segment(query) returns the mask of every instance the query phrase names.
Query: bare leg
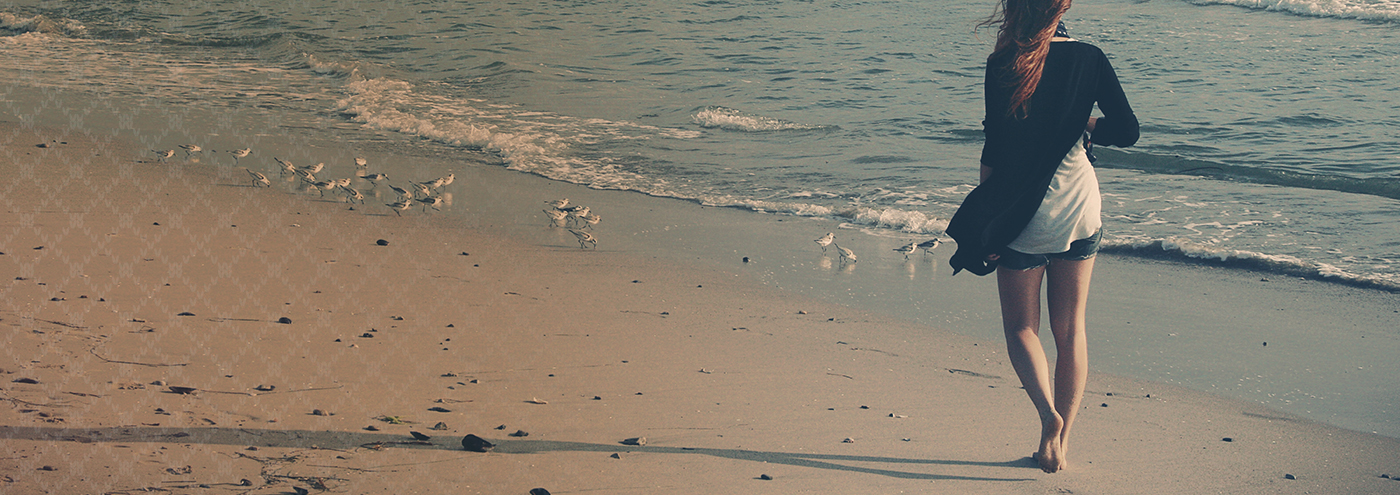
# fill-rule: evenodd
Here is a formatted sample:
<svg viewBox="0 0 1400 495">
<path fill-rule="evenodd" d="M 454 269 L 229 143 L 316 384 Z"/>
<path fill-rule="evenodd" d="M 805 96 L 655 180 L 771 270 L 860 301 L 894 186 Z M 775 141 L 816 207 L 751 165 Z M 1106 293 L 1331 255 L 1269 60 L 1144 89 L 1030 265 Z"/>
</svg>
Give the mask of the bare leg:
<svg viewBox="0 0 1400 495">
<path fill-rule="evenodd" d="M 1056 472 L 1064 464 L 1061 449 L 1061 439 L 1065 423 L 1064 418 L 1057 412 L 1051 387 L 1047 359 L 1039 338 L 1040 316 L 1040 290 L 1046 267 L 1022 271 L 998 268 L 998 287 L 1009 358 L 1025 390 L 1036 408 L 1042 423 L 1042 436 L 1036 457 L 1041 468 L 1047 472 Z"/>
<path fill-rule="evenodd" d="M 1047 269 L 1047 297 L 1051 331 L 1054 336 L 1057 351 L 1054 386 L 1054 408 L 1063 418 L 1063 427 L 1060 433 L 1060 469 L 1067 467 L 1068 438 L 1083 397 L 1087 375 L 1086 309 L 1088 293 L 1094 262 L 1093 258 L 1079 261 L 1053 260 Z"/>
</svg>

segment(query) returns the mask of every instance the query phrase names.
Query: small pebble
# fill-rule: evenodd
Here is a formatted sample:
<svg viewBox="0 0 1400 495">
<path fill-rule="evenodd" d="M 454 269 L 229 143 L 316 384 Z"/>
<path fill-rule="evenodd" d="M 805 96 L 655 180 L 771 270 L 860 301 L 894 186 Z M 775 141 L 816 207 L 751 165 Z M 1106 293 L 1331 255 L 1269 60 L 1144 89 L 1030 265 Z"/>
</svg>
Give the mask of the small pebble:
<svg viewBox="0 0 1400 495">
<path fill-rule="evenodd" d="M 385 246 L 389 245 L 389 241 L 382 239 L 376 240 L 376 244 L 380 246 Z"/>
<path fill-rule="evenodd" d="M 285 317 L 280 317 L 277 322 L 281 324 L 291 324 L 292 322 L 291 318 Z"/>
<path fill-rule="evenodd" d="M 535 488 L 530 490 L 529 495 L 551 495 L 549 491 L 544 488 Z"/>
<path fill-rule="evenodd" d="M 1297 479 L 1295 475 L 1291 474 L 1286 474 L 1285 473 L 1284 478 L 1290 480 L 1295 480 Z"/>
<path fill-rule="evenodd" d="M 773 479 L 771 475 L 765 474 L 761 474 L 759 477 L 760 480 L 771 480 Z"/>
<path fill-rule="evenodd" d="M 1102 407 L 1108 407 L 1110 406 L 1106 403 L 1102 403 L 1101 406 Z"/>
<path fill-rule="evenodd" d="M 614 453 L 609 456 L 614 459 L 619 459 L 621 458 L 619 453 Z"/>
<path fill-rule="evenodd" d="M 1228 442 L 1233 442 L 1233 438 L 1231 437 L 1225 437 L 1221 439 L 1223 440 L 1221 441 Z"/>
<path fill-rule="evenodd" d="M 620 442 L 624 445 L 639 446 L 644 446 L 648 443 L 646 437 L 636 437 L 632 438 L 625 439 Z"/>
<path fill-rule="evenodd" d="M 518 430 L 514 432 L 509 434 L 508 435 L 508 436 L 515 437 L 524 437 L 529 436 L 529 433 L 523 430 Z"/>
<path fill-rule="evenodd" d="M 326 412 L 326 411 L 319 409 L 313 409 L 312 414 L 312 415 L 319 416 L 328 416 L 331 415 Z"/>
<path fill-rule="evenodd" d="M 855 443 L 855 442 L 854 438 L 848 437 L 844 439 L 843 439 L 842 443 Z"/>
</svg>

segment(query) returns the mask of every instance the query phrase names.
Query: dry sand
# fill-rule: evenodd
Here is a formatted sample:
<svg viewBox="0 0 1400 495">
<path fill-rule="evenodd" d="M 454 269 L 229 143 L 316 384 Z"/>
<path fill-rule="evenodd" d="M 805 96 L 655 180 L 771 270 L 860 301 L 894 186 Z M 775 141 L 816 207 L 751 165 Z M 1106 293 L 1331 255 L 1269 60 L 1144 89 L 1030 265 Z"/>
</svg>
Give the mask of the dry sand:
<svg viewBox="0 0 1400 495">
<path fill-rule="evenodd" d="M 400 218 L 375 205 L 354 208 L 315 195 L 252 187 L 241 170 L 156 159 L 129 144 L 7 124 L 0 131 L 0 337 L 0 439 L 0 493 L 377 493 L 524 494 L 539 486 L 553 493 L 1400 493 L 1400 440 L 1335 428 L 1254 405 L 1155 383 L 1092 372 L 1067 472 L 1044 475 L 1027 459 L 1037 440 L 1037 419 L 1002 354 L 1002 344 L 846 308 L 763 286 L 737 273 L 636 253 L 582 250 L 574 243 L 529 243 L 488 226 L 455 224 L 444 216 L 413 214 Z M 489 453 L 466 452 L 459 442 L 470 433 L 497 444 Z M 454 208 L 473 208 L 472 198 L 462 197 Z"/>
</svg>

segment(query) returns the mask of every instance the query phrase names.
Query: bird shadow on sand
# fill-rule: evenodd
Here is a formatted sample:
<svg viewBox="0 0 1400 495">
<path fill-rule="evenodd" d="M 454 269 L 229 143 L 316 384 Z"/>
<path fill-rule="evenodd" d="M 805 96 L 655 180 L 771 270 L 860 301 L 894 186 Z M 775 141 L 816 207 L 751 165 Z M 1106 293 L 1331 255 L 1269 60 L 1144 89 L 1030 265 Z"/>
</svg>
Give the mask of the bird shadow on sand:
<svg viewBox="0 0 1400 495">
<path fill-rule="evenodd" d="M 433 436 L 423 441 L 402 433 L 286 430 L 204 427 L 132 427 L 76 428 L 37 426 L 0 426 L 0 441 L 28 440 L 32 441 L 94 443 L 169 443 L 311 449 L 397 448 L 431 450 L 458 450 L 465 456 L 537 454 L 552 452 L 589 452 L 634 454 L 700 455 L 737 460 L 871 474 L 906 479 L 1019 482 L 1034 478 L 1007 478 L 942 474 L 899 470 L 898 466 L 957 466 L 1007 468 L 1030 468 L 1024 459 L 1004 462 L 975 461 L 762 451 L 753 450 L 607 444 L 537 440 L 488 439 L 497 445 L 489 455 L 462 450 L 460 434 Z M 842 463 L 885 464 L 889 467 L 868 467 Z"/>
</svg>

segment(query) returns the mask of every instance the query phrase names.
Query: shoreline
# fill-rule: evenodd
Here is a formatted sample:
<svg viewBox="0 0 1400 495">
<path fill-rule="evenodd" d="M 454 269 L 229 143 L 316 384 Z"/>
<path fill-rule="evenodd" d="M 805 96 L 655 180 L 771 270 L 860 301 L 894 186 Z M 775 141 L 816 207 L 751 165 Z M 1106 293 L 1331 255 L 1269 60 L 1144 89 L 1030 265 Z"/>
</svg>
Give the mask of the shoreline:
<svg viewBox="0 0 1400 495">
<path fill-rule="evenodd" d="M 36 148 L 52 134 L 5 124 L 0 166 L 7 177 L 0 261 L 7 269 L 0 323 L 6 324 L 1 432 L 13 452 L 0 463 L 0 493 L 127 491 L 146 488 L 283 493 L 294 487 L 354 492 L 525 493 L 537 486 L 562 494 L 604 490 L 610 493 L 973 492 L 1385 492 L 1397 489 L 1399 439 L 1339 429 L 1253 404 L 1093 370 L 1068 472 L 1045 476 L 1029 462 L 1038 424 L 995 340 L 947 331 L 977 318 L 946 308 L 947 325 L 931 325 L 838 304 L 842 285 L 794 287 L 787 273 L 823 270 L 816 256 L 782 264 L 784 250 L 813 251 L 814 246 L 776 246 L 738 220 L 699 221 L 671 205 L 599 190 L 580 197 L 605 215 L 599 250 L 580 250 L 567 233 L 544 228 L 543 215 L 513 207 L 585 188 L 539 182 L 485 181 L 508 172 L 473 165 L 459 171 L 453 209 L 470 215 L 393 215 L 381 207 L 354 210 L 313 195 L 252 188 L 231 164 L 156 163 L 129 143 L 90 140 L 72 132 L 55 148 Z M 727 260 L 750 253 L 752 263 L 723 268 L 696 254 L 716 249 L 708 229 L 753 233 L 755 244 L 715 255 Z M 948 296 L 977 301 L 990 284 L 942 276 L 914 265 L 910 284 L 944 283 Z M 825 280 L 857 281 L 897 270 L 865 258 L 850 271 L 827 270 Z M 469 433 L 499 444 L 492 453 L 464 452 L 458 442 Z M 677 239 L 690 249 L 659 256 L 640 246 Z M 193 386 L 194 394 L 172 393 L 168 386 Z M 633 437 L 648 437 L 647 445 L 622 445 Z M 435 162 L 410 160 L 425 173 Z"/>
</svg>

